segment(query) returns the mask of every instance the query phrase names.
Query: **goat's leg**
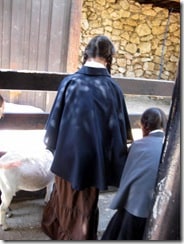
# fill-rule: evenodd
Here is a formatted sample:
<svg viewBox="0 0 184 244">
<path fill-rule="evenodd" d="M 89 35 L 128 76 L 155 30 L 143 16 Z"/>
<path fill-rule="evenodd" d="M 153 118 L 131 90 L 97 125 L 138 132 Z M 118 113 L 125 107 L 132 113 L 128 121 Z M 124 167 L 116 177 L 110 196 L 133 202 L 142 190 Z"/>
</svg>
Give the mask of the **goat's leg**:
<svg viewBox="0 0 184 244">
<path fill-rule="evenodd" d="M 51 193 L 53 189 L 53 187 L 54 181 L 50 182 L 46 187 L 46 192 L 44 200 L 44 203 L 47 203 L 49 201 Z"/>
<path fill-rule="evenodd" d="M 8 209 L 6 213 L 6 217 L 8 218 L 12 217 L 13 213 L 12 215 L 12 210 L 9 206 Z"/>
<path fill-rule="evenodd" d="M 6 191 L 6 196 L 2 190 L 2 193 L 1 198 L 2 202 L 0 206 L 0 225 L 2 225 L 2 229 L 4 230 L 8 230 L 8 226 L 6 220 L 6 213 L 8 209 L 10 204 L 13 197 L 13 194 L 9 192 L 7 193 Z"/>
</svg>

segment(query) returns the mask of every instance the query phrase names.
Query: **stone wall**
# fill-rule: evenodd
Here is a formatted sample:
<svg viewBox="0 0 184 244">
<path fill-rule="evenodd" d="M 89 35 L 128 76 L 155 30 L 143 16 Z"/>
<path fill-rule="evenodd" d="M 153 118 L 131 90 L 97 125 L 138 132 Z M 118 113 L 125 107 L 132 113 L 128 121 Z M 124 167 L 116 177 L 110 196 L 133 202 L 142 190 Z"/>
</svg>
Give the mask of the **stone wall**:
<svg viewBox="0 0 184 244">
<path fill-rule="evenodd" d="M 152 4 L 141 4 L 134 0 L 83 0 L 81 27 L 81 37 L 80 60 L 84 49 L 89 40 L 94 36 L 98 34 L 105 34 L 112 40 L 116 48 L 116 56 L 113 62 L 112 71 L 112 76 L 133 77 L 139 77 L 151 79 L 156 79 L 175 80 L 180 50 L 180 13 L 170 12 L 166 9 L 158 7 L 153 7 Z"/>
</svg>

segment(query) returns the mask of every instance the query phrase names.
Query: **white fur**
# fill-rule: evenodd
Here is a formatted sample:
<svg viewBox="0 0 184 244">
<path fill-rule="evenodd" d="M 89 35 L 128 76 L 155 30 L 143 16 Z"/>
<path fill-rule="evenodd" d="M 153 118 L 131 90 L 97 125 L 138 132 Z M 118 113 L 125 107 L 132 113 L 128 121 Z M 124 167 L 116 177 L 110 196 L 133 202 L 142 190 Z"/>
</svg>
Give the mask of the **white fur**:
<svg viewBox="0 0 184 244">
<path fill-rule="evenodd" d="M 30 191 L 35 191 L 40 190 L 46 187 L 45 203 L 49 200 L 53 185 L 54 181 L 54 174 L 50 170 L 51 165 L 53 158 L 53 154 L 49 150 L 45 149 L 41 149 L 41 150 L 33 152 L 33 151 L 27 152 L 29 151 L 23 152 L 9 152 L 4 155 L 0 158 L 0 184 L 1 198 L 2 202 L 0 206 L 0 224 L 3 230 L 7 230 L 8 226 L 6 222 L 6 213 L 8 209 L 13 197 L 17 191 L 21 190 Z"/>
</svg>

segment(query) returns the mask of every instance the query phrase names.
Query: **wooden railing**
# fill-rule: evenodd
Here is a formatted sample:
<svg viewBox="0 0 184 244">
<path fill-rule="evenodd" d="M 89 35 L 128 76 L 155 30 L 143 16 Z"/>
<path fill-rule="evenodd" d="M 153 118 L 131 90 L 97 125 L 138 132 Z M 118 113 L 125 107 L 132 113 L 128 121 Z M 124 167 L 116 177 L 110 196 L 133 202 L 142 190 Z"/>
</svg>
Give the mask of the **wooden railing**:
<svg viewBox="0 0 184 244">
<path fill-rule="evenodd" d="M 0 70 L 0 89 L 5 90 L 20 90 L 43 91 L 57 91 L 58 87 L 60 83 L 67 74 L 61 73 L 50 73 L 32 72 L 28 72 L 5 70 Z M 130 78 L 114 78 L 121 87 L 125 95 L 127 94 L 142 95 L 156 96 L 167 97 L 171 97 L 174 86 L 174 81 L 153 80 Z M 16 130 L 17 129 L 25 130 L 32 129 L 43 129 L 47 120 L 49 113 L 42 112 L 44 113 L 5 113 L 3 118 L 0 119 L 0 129 Z M 45 194 L 45 189 L 35 192 L 31 192 L 19 191 L 14 199 L 15 201 L 27 199 L 39 198 L 43 198 Z M 129 115 L 132 128 L 136 128 L 140 126 L 139 125 L 140 114 L 135 114 L 131 113 Z"/>
<path fill-rule="evenodd" d="M 43 91 L 57 91 L 60 82 L 69 74 L 63 73 L 34 72 L 17 71 L 8 70 L 0 70 L 0 89 L 11 90 L 20 90 Z M 126 78 L 128 77 L 121 78 L 117 78 L 113 77 L 121 87 L 125 95 L 127 94 L 140 95 L 158 96 L 165 97 L 171 97 L 174 85 L 174 81 L 156 80 L 152 80 L 137 78 Z M 3 118 L 0 119 L 0 129 L 43 129 L 47 120 L 49 113 L 44 112 L 42 113 L 5 113 Z M 132 113 L 129 115 L 132 128 L 137 128 L 139 123 L 140 114 Z"/>
</svg>

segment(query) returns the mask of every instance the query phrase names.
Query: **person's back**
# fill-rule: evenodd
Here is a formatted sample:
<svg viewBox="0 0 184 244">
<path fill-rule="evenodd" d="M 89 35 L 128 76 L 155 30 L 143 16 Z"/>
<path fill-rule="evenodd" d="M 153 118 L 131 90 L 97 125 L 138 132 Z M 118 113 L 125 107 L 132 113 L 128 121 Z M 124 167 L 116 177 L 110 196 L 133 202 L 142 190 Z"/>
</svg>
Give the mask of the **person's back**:
<svg viewBox="0 0 184 244">
<path fill-rule="evenodd" d="M 143 138 L 133 142 L 131 146 L 125 166 L 122 174 L 119 188 L 110 206 L 110 208 L 118 210 L 113 217 L 103 235 L 102 240 L 112 240 L 116 239 L 121 240 L 141 240 L 144 230 L 145 223 L 151 209 L 159 164 L 163 145 L 164 135 L 164 130 L 166 126 L 166 117 L 162 110 L 158 108 L 150 108 L 144 112 L 141 118 L 141 125 L 143 133 Z"/>
<path fill-rule="evenodd" d="M 122 208 L 123 204 L 126 210 L 130 213 L 136 216 L 143 217 L 147 217 L 150 209 L 151 200 L 153 195 L 153 184 L 156 180 L 157 174 L 163 142 L 163 132 L 156 132 L 147 136 L 142 139 L 135 141 L 131 147 L 130 151 L 131 150 L 126 162 L 122 176 L 122 180 L 120 186 L 119 194 L 115 197 L 113 202 L 110 207 Z M 124 190 L 126 195 L 127 196 L 122 196 Z M 117 199 L 119 195 L 120 199 Z M 128 188 L 128 193 L 126 192 Z M 118 202 L 118 205 L 115 204 Z"/>
<path fill-rule="evenodd" d="M 54 152 L 54 159 L 50 170 L 56 175 L 56 179 L 55 188 L 50 200 L 45 209 L 43 214 L 42 225 L 43 231 L 53 239 L 62 240 L 93 240 L 97 238 L 98 215 L 98 204 L 99 191 L 107 189 L 109 185 L 119 186 L 121 174 L 128 152 L 127 142 L 132 139 L 130 123 L 125 103 L 123 94 L 120 88 L 113 80 L 110 75 L 110 70 L 114 53 L 114 46 L 106 36 L 100 35 L 93 38 L 88 44 L 85 49 L 83 66 L 73 74 L 67 77 L 62 81 L 60 86 L 46 126 L 45 143 L 48 149 Z"/>
</svg>

